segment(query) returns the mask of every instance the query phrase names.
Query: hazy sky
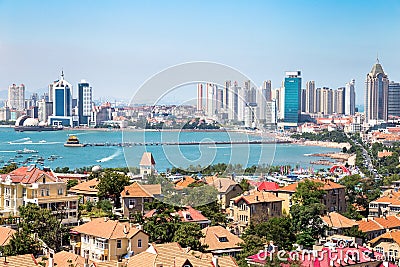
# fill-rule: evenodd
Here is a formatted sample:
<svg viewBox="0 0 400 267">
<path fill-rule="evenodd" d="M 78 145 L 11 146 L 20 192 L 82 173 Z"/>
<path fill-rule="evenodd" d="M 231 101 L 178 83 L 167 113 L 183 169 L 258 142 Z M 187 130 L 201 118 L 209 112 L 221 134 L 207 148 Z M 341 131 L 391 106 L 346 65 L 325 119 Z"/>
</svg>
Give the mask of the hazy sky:
<svg viewBox="0 0 400 267">
<path fill-rule="evenodd" d="M 266 79 L 270 79 L 274 88 L 280 86 L 285 70 L 302 70 L 304 88 L 306 80 L 315 80 L 317 87 L 327 86 L 333 88 L 343 86 L 352 78 L 356 78 L 357 103 L 363 103 L 364 82 L 366 74 L 375 62 L 377 53 L 384 69 L 391 80 L 400 81 L 400 1 L 395 0 L 375 1 L 362 0 L 342 1 L 173 1 L 103 1 L 95 0 L 36 1 L 0 0 L 0 90 L 5 90 L 11 83 L 24 83 L 29 91 L 45 88 L 52 81 L 58 79 L 62 68 L 65 73 L 65 78 L 75 86 L 80 79 L 85 79 L 91 83 L 96 97 L 105 96 L 130 98 L 135 90 L 149 77 L 167 67 L 189 61 L 213 61 L 229 65 L 243 72 L 259 85 Z"/>
</svg>

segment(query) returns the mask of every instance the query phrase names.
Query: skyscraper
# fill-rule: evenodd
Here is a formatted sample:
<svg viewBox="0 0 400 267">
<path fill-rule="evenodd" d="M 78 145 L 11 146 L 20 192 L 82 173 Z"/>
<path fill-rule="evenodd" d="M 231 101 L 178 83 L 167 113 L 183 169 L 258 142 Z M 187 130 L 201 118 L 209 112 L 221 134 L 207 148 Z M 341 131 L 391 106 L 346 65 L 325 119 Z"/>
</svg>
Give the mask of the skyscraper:
<svg viewBox="0 0 400 267">
<path fill-rule="evenodd" d="M 238 119 L 238 89 L 237 82 L 233 82 L 235 83 L 232 85 L 230 85 L 228 92 L 228 119 L 231 121 L 237 121 Z"/>
<path fill-rule="evenodd" d="M 389 83 L 388 90 L 388 117 L 400 117 L 400 83 L 396 83 L 392 81 Z"/>
<path fill-rule="evenodd" d="M 197 85 L 197 110 L 198 112 L 202 112 L 203 110 L 203 84 L 199 83 Z"/>
<path fill-rule="evenodd" d="M 84 80 L 80 80 L 82 81 L 78 84 L 78 109 L 79 125 L 88 125 L 91 114 L 92 108 L 92 87 L 90 87 L 89 83 Z"/>
<path fill-rule="evenodd" d="M 8 87 L 8 97 L 7 106 L 11 109 L 15 109 L 19 111 L 20 111 L 24 110 L 25 106 L 25 88 L 24 84 L 22 84 L 18 86 L 14 84 Z"/>
<path fill-rule="evenodd" d="M 329 115 L 333 113 L 333 90 L 327 87 L 323 87 L 321 90 L 321 94 L 320 107 L 322 109 L 319 111 L 325 115 Z"/>
<path fill-rule="evenodd" d="M 341 87 L 334 91 L 334 108 L 333 112 L 339 114 L 345 114 L 345 98 L 346 88 L 342 87 Z"/>
<path fill-rule="evenodd" d="M 345 91 L 345 95 L 344 106 L 345 106 L 344 110 L 344 114 L 349 115 L 354 115 L 355 113 L 355 81 L 353 78 L 350 82 L 346 83 Z"/>
<path fill-rule="evenodd" d="M 307 81 L 306 84 L 305 108 L 305 112 L 308 113 L 316 113 L 315 106 L 314 107 L 315 91 L 315 81 Z"/>
<path fill-rule="evenodd" d="M 206 114 L 209 116 L 214 116 L 216 113 L 217 104 L 216 106 L 217 95 L 217 86 L 213 84 L 209 83 L 207 83 L 206 86 Z"/>
<path fill-rule="evenodd" d="M 262 94 L 266 101 L 271 101 L 272 97 L 271 99 L 271 80 L 268 80 L 263 82 L 262 90 Z"/>
<path fill-rule="evenodd" d="M 365 119 L 367 123 L 372 122 L 377 122 L 378 120 L 382 120 L 386 121 L 388 118 L 388 91 L 389 81 L 387 76 L 384 72 L 382 67 L 377 58 L 377 62 L 373 66 L 371 71 L 367 74 L 366 81 L 365 104 Z"/>
<path fill-rule="evenodd" d="M 286 76 L 284 82 L 284 122 L 291 123 L 298 123 L 300 118 L 301 100 L 301 71 L 289 71 L 291 72 L 286 72 Z"/>
<path fill-rule="evenodd" d="M 53 115 L 56 116 L 71 116 L 72 114 L 72 88 L 71 84 L 64 80 L 64 73 L 62 72 L 61 76 L 61 80 L 60 80 L 53 85 Z"/>
<path fill-rule="evenodd" d="M 229 104 L 229 89 L 231 86 L 231 81 L 227 80 L 229 81 L 225 81 L 223 91 L 223 108 L 227 109 Z"/>
</svg>

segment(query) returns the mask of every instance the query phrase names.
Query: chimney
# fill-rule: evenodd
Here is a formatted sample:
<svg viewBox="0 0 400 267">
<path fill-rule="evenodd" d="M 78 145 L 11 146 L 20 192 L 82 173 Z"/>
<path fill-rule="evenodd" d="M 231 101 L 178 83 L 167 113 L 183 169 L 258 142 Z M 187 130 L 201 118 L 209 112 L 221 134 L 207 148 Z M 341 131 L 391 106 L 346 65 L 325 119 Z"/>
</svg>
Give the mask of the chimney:
<svg viewBox="0 0 400 267">
<path fill-rule="evenodd" d="M 89 252 L 87 251 L 85 251 L 85 258 L 84 267 L 89 267 Z"/>
<path fill-rule="evenodd" d="M 218 262 L 218 256 L 213 255 L 215 256 L 212 257 L 212 262 L 214 266 L 215 267 L 219 267 Z"/>
<path fill-rule="evenodd" d="M 54 250 L 50 249 L 49 250 L 49 254 L 48 267 L 54 267 Z"/>
</svg>

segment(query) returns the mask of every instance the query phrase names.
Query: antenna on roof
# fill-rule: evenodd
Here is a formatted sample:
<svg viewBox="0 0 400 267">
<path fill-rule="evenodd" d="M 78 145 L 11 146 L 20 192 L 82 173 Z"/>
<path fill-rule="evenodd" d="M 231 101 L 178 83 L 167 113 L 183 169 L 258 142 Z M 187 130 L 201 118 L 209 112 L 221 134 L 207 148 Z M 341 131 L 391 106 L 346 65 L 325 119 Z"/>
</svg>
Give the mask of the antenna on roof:
<svg viewBox="0 0 400 267">
<path fill-rule="evenodd" d="M 377 51 L 377 59 L 376 57 L 377 64 L 379 64 L 379 60 L 378 53 Z"/>
<path fill-rule="evenodd" d="M 62 80 L 64 80 L 64 75 L 63 68 L 61 74 Z"/>
</svg>

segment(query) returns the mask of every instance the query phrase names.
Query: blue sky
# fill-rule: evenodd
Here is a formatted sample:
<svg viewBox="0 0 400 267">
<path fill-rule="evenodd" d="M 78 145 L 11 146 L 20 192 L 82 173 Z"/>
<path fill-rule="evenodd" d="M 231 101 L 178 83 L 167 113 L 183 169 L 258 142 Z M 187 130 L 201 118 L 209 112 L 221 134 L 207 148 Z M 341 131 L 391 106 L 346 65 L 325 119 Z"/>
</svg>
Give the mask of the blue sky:
<svg viewBox="0 0 400 267">
<path fill-rule="evenodd" d="M 213 61 L 229 65 L 243 72 L 258 84 L 267 79 L 272 80 L 272 87 L 279 87 L 286 70 L 302 70 L 304 87 L 307 80 L 315 80 L 318 87 L 327 86 L 333 88 L 343 86 L 352 78 L 356 78 L 357 103 L 363 103 L 364 80 L 375 61 L 377 52 L 385 71 L 391 80 L 400 81 L 400 33 L 400 1 L 393 0 L 377 1 L 210 1 L 73 1 L 0 1 L 0 90 L 5 90 L 11 83 L 25 83 L 29 92 L 45 87 L 59 76 L 60 70 L 64 70 L 66 79 L 75 85 L 82 78 L 92 83 L 95 96 L 121 97 L 129 99 L 137 88 L 149 77 L 167 67 L 189 61 Z"/>
</svg>

